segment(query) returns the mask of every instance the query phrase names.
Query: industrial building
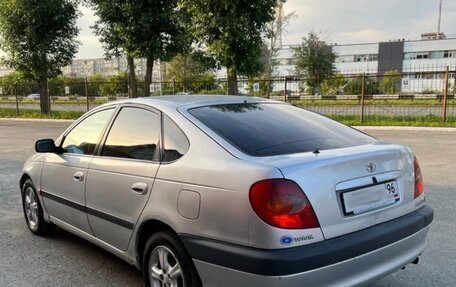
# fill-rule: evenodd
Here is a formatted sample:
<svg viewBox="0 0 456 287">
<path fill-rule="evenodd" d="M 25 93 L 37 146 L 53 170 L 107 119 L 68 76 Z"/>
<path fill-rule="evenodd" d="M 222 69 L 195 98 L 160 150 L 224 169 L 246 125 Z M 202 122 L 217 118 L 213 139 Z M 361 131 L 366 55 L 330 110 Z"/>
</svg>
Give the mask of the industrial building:
<svg viewBox="0 0 456 287">
<path fill-rule="evenodd" d="M 362 73 L 373 75 L 384 75 L 386 71 L 395 70 L 403 74 L 402 85 L 402 91 L 405 92 L 409 91 L 420 92 L 427 90 L 442 90 L 444 82 L 437 79 L 443 79 L 443 73 L 448 66 L 450 70 L 450 85 L 455 85 L 456 57 L 456 38 L 446 38 L 443 33 L 427 33 L 422 35 L 420 40 L 398 40 L 376 43 L 346 44 L 342 45 L 336 44 L 329 45 L 329 49 L 335 54 L 334 66 L 337 72 L 346 75 L 354 75 Z M 295 74 L 293 46 L 284 46 L 277 54 L 274 61 L 275 65 L 274 76 L 291 76 Z"/>
</svg>

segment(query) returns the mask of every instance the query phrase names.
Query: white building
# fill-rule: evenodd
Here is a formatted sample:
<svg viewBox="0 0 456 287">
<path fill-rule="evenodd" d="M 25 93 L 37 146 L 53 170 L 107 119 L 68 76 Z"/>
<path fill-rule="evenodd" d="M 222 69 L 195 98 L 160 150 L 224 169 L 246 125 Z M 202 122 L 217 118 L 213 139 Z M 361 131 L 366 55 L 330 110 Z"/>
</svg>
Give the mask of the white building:
<svg viewBox="0 0 456 287">
<path fill-rule="evenodd" d="M 105 58 L 95 59 L 82 59 L 74 60 L 71 65 L 63 68 L 62 71 L 64 75 L 79 77 L 89 77 L 98 74 L 105 76 L 110 76 L 117 75 L 123 72 L 128 72 L 128 63 L 126 57 L 118 57 L 120 58 L 103 59 Z M 145 76 L 146 71 L 147 63 L 146 59 L 135 59 L 135 68 L 137 76 Z M 160 81 L 160 77 L 163 67 L 160 70 L 160 62 L 154 64 L 153 77 L 155 81 Z"/>
<path fill-rule="evenodd" d="M 428 90 L 433 91 L 442 90 L 444 85 L 443 76 L 447 66 L 450 70 L 450 85 L 454 85 L 456 66 L 456 38 L 447 38 L 442 33 L 438 38 L 436 33 L 428 33 L 422 35 L 422 39 L 409 41 L 399 40 L 389 42 L 339 45 L 337 44 L 331 45 L 329 48 L 336 56 L 334 64 L 336 70 L 340 73 L 347 75 L 353 75 L 364 73 L 381 76 L 392 69 L 405 74 L 402 81 L 402 92 L 420 92 Z M 292 46 L 285 46 L 278 53 L 275 58 L 274 76 L 291 76 L 295 74 L 294 59 Z"/>
</svg>

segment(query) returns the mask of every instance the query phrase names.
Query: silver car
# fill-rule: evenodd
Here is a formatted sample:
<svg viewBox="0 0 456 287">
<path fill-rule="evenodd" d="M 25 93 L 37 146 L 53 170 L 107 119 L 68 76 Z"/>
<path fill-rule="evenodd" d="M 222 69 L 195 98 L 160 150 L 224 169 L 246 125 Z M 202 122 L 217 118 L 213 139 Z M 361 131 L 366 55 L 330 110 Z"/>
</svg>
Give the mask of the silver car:
<svg viewBox="0 0 456 287">
<path fill-rule="evenodd" d="M 36 153 L 25 164 L 20 182 L 25 218 L 30 231 L 38 235 L 48 234 L 57 226 L 96 244 L 141 269 L 147 286 L 261 286 L 346 286 L 361 285 L 378 279 L 418 260 L 426 245 L 426 239 L 433 217 L 433 209 L 426 205 L 423 180 L 418 162 L 409 148 L 384 142 L 327 118 L 285 103 L 250 97 L 208 96 L 166 96 L 153 98 L 133 99 L 107 104 L 92 110 L 74 123 L 56 141 L 49 139 L 36 141 Z"/>
</svg>

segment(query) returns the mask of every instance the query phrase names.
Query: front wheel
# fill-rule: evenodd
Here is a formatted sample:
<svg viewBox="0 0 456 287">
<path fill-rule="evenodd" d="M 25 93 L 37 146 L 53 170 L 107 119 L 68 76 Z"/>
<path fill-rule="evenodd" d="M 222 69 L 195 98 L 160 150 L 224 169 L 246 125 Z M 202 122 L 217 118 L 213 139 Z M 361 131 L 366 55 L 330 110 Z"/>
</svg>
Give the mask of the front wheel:
<svg viewBox="0 0 456 287">
<path fill-rule="evenodd" d="M 144 250 L 143 259 L 143 272 L 146 286 L 155 287 L 201 287 L 202 285 L 198 275 L 191 259 L 180 240 L 174 233 L 166 231 L 161 231 L 152 235 L 147 242 Z"/>
<path fill-rule="evenodd" d="M 46 235 L 52 232 L 56 227 L 52 224 L 48 223 L 44 220 L 42 208 L 32 181 L 29 179 L 25 181 L 25 182 L 22 188 L 22 202 L 24 214 L 27 225 L 31 232 L 37 235 Z"/>
</svg>

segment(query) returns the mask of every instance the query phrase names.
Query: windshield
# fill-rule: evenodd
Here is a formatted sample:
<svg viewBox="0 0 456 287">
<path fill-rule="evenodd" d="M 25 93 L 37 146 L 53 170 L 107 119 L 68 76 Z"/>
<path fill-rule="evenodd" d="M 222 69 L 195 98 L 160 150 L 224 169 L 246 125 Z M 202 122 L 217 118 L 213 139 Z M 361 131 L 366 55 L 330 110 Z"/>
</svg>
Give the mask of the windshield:
<svg viewBox="0 0 456 287">
<path fill-rule="evenodd" d="M 367 144 L 376 142 L 376 139 L 356 130 L 322 116 L 288 104 L 256 103 L 254 104 L 232 104 L 208 106 L 195 108 L 188 110 L 192 115 L 217 134 L 245 153 L 252 156 L 271 156 L 341 148 Z"/>
</svg>

